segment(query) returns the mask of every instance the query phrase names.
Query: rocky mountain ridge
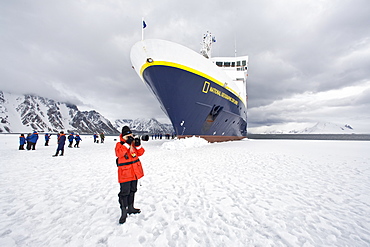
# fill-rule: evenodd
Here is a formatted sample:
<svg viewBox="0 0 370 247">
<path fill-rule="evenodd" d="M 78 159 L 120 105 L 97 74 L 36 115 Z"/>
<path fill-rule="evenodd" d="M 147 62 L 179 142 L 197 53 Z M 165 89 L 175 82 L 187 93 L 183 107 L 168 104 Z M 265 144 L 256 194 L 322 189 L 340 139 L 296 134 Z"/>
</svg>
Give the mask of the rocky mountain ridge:
<svg viewBox="0 0 370 247">
<path fill-rule="evenodd" d="M 42 132 L 58 132 L 62 130 L 69 132 L 88 133 L 98 133 L 102 132 L 108 134 L 118 133 L 111 123 L 99 113 L 93 110 L 91 111 L 80 111 L 76 105 L 65 103 L 57 102 L 51 99 L 33 95 L 18 95 L 7 93 L 0 91 L 0 133 L 10 133 L 29 132 L 35 130 Z"/>
<path fill-rule="evenodd" d="M 156 120 L 156 119 L 152 118 L 148 120 L 141 118 L 139 118 L 134 120 L 130 119 L 117 119 L 114 123 L 114 125 L 117 130 L 121 130 L 123 126 L 128 125 L 126 126 L 130 126 L 131 130 L 136 133 L 140 134 L 141 133 L 148 133 L 153 134 L 158 133 L 167 134 L 171 134 L 174 132 L 173 128 L 171 124 L 163 124 Z"/>
<path fill-rule="evenodd" d="M 123 125 L 129 125 L 134 132 L 145 133 L 172 133 L 172 126 L 160 123 L 153 118 L 148 120 L 142 119 L 131 120 L 127 119 L 116 120 L 114 125 L 107 119 L 99 113 L 94 110 L 88 111 L 80 111 L 77 106 L 72 104 L 59 102 L 43 97 L 32 95 L 18 95 L 0 91 L 0 133 L 26 133 L 35 130 L 42 132 L 46 132 L 55 133 L 63 130 L 67 132 L 76 132 L 82 134 L 100 133 L 111 134 L 119 134 Z"/>
</svg>

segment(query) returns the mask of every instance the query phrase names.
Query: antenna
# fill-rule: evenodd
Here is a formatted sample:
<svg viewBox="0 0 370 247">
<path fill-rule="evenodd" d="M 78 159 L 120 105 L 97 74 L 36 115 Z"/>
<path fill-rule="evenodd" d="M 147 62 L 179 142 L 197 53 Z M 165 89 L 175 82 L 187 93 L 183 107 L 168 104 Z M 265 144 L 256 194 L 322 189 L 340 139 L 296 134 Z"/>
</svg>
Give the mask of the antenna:
<svg viewBox="0 0 370 247">
<path fill-rule="evenodd" d="M 235 57 L 237 57 L 237 50 L 236 39 L 236 35 L 234 35 L 234 45 L 235 53 Z"/>
</svg>

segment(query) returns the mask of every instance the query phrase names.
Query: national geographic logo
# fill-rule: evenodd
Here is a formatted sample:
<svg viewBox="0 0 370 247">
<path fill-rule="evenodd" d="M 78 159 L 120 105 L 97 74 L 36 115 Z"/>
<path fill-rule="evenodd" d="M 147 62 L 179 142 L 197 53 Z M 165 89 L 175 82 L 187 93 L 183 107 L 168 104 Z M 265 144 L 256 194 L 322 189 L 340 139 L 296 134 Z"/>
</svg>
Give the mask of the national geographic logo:
<svg viewBox="0 0 370 247">
<path fill-rule="evenodd" d="M 203 93 L 207 93 L 210 92 L 223 98 L 235 104 L 236 105 L 238 105 L 238 101 L 234 99 L 234 98 L 223 92 L 215 88 L 210 86 L 210 82 L 206 81 L 205 80 L 202 91 Z"/>
</svg>

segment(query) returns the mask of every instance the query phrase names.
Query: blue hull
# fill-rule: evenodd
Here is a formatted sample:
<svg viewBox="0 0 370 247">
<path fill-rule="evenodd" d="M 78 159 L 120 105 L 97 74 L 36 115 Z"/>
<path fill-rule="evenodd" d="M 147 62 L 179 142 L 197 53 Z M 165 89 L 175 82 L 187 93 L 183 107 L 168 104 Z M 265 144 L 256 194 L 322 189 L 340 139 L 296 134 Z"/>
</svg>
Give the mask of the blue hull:
<svg viewBox="0 0 370 247">
<path fill-rule="evenodd" d="M 157 98 L 170 119 L 177 136 L 201 136 L 209 139 L 213 138 L 223 140 L 243 139 L 247 134 L 247 115 L 245 105 L 241 99 L 233 93 L 209 78 L 185 69 L 166 65 L 152 65 L 145 68 L 142 73 L 143 78 Z"/>
</svg>

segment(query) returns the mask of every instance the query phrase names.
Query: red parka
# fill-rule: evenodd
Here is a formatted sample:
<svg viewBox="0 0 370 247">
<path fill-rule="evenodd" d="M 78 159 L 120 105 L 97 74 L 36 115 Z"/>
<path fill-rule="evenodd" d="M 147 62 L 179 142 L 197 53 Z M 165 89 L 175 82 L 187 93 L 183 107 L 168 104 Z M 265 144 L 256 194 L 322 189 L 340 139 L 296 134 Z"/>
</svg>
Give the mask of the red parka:
<svg viewBox="0 0 370 247">
<path fill-rule="evenodd" d="M 143 168 L 139 159 L 139 156 L 143 155 L 145 151 L 142 146 L 135 147 L 134 145 L 130 145 L 126 143 L 121 134 L 120 137 L 120 142 L 116 142 L 115 152 L 117 157 L 118 177 L 118 182 L 121 183 L 137 180 L 144 176 Z"/>
</svg>

